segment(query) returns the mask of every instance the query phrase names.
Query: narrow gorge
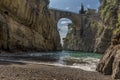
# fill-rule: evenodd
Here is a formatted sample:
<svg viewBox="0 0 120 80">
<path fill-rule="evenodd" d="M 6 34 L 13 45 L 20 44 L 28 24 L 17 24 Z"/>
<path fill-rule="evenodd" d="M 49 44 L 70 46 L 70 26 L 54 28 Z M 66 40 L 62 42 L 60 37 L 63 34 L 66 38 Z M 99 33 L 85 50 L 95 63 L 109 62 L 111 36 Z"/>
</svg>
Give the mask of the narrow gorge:
<svg viewBox="0 0 120 80">
<path fill-rule="evenodd" d="M 80 6 L 79 4 L 79 10 L 76 8 L 78 12 L 70 11 L 68 10 L 73 9 L 67 6 L 64 10 L 58 9 L 50 8 L 50 0 L 0 0 L 0 72 L 1 72 L 0 76 L 0 80 L 4 79 L 7 80 L 120 80 L 120 0 L 98 0 L 95 4 L 99 3 L 99 8 L 93 9 L 87 3 L 87 8 L 83 6 L 82 1 Z M 63 40 L 63 47 L 61 43 L 61 38 L 57 24 L 61 18 L 65 18 L 70 19 L 72 23 L 68 24 L 67 29 L 68 31 L 66 36 Z M 53 5 L 55 6 L 62 5 L 62 7 L 67 4 L 63 4 L 63 5 L 58 2 L 52 2 L 58 5 Z M 69 4 L 70 6 L 75 5 L 79 2 L 75 2 L 75 4 Z M 73 0 L 68 0 L 68 4 L 70 2 Z M 67 1 L 67 0 L 57 0 L 60 1 Z M 67 23 L 64 20 L 63 23 Z M 83 1 L 84 4 L 84 0 L 79 0 Z M 93 5 L 94 1 L 91 5 Z"/>
</svg>

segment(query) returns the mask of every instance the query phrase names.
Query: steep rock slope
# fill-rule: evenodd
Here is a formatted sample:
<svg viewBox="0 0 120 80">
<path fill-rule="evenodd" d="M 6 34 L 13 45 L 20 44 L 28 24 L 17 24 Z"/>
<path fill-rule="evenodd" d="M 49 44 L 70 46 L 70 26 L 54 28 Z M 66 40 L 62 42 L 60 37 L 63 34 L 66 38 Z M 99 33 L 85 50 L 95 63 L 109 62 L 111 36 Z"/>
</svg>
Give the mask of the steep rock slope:
<svg viewBox="0 0 120 80">
<path fill-rule="evenodd" d="M 80 30 L 76 30 L 76 25 L 75 27 L 74 23 L 68 26 L 70 27 L 70 28 L 68 33 L 65 39 L 64 40 L 64 49 L 71 50 L 77 50 L 85 52 L 92 52 L 94 48 L 95 40 L 95 35 L 96 37 L 95 33 L 96 34 L 98 29 L 97 28 L 97 27 L 93 25 L 97 25 L 93 23 L 95 22 L 91 19 L 91 17 L 85 14 L 86 15 L 82 15 L 81 18 L 81 28 L 80 26 L 81 29 Z"/>
<path fill-rule="evenodd" d="M 120 1 L 120 0 L 101 0 L 101 4 L 102 4 L 100 8 L 101 15 L 103 23 L 109 27 L 109 28 L 113 28 L 113 36 L 112 40 L 111 45 L 106 51 L 105 54 L 101 60 L 98 66 L 97 71 L 98 71 L 104 74 L 108 75 L 112 75 L 112 78 L 115 79 L 119 80 L 120 78 L 120 3 L 119 5 Z"/>
<path fill-rule="evenodd" d="M 59 34 L 56 28 L 56 25 L 54 20 L 49 12 L 48 8 L 49 0 L 0 0 L 0 48 L 1 50 L 10 51 L 14 51 L 18 50 L 23 51 L 43 51 L 56 50 L 60 50 L 61 46 L 60 43 Z"/>
<path fill-rule="evenodd" d="M 91 52 L 104 53 L 105 51 L 109 46 L 111 41 L 112 33 L 113 29 L 108 27 L 102 23 L 102 21 L 99 14 L 92 10 L 88 10 L 85 14 L 81 15 L 81 23 L 80 30 L 78 31 L 75 30 L 75 27 L 77 27 L 72 25 L 73 30 L 69 31 L 69 33 L 67 35 L 66 39 L 64 39 L 64 49 L 71 50 L 77 50 L 85 52 Z"/>
</svg>

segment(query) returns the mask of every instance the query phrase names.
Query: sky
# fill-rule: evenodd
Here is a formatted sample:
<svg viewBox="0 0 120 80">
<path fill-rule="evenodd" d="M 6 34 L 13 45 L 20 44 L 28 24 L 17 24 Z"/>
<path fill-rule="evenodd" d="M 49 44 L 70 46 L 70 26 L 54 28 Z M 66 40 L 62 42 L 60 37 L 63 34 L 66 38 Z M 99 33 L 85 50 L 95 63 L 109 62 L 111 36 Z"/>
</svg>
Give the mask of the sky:
<svg viewBox="0 0 120 80">
<path fill-rule="evenodd" d="M 60 35 L 61 39 L 61 43 L 63 46 L 63 38 L 65 38 L 68 32 L 68 24 L 71 23 L 72 23 L 72 21 L 68 19 L 64 18 L 61 18 L 58 22 L 58 24 L 57 24 Z"/>
<path fill-rule="evenodd" d="M 98 8 L 100 5 L 99 0 L 50 0 L 50 4 L 49 7 L 51 8 L 55 8 L 63 10 L 65 10 L 69 11 L 76 12 L 78 13 L 80 9 L 81 5 L 82 2 L 85 8 L 99 9 Z"/>
<path fill-rule="evenodd" d="M 49 8 L 54 8 L 62 10 L 69 11 L 73 12 L 78 13 L 81 8 L 81 3 L 84 5 L 85 9 L 90 8 L 98 10 L 98 8 L 100 5 L 99 0 L 50 0 Z M 68 19 L 63 18 L 59 20 L 57 26 L 58 24 L 57 28 L 58 27 L 61 39 L 61 44 L 63 44 L 63 40 L 62 39 L 66 37 L 68 30 L 68 23 L 72 23 L 72 21 Z"/>
</svg>

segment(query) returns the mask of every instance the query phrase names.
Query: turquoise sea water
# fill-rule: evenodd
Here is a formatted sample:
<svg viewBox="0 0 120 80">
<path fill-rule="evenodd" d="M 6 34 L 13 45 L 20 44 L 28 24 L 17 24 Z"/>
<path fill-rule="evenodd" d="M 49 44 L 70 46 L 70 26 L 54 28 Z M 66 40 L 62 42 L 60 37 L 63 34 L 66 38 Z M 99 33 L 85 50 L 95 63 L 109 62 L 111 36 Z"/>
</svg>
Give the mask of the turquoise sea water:
<svg viewBox="0 0 120 80">
<path fill-rule="evenodd" d="M 102 54 L 94 53 L 86 53 L 88 52 L 84 53 L 86 52 L 74 51 L 60 51 L 56 52 L 52 52 L 44 53 L 45 52 L 41 53 L 29 53 L 24 55 L 33 56 L 47 56 L 55 58 L 65 57 L 70 56 L 68 57 L 81 58 L 85 58 L 89 57 L 94 58 L 98 58 L 98 59 L 102 58 L 103 55 Z"/>
<path fill-rule="evenodd" d="M 81 58 L 81 57 L 86 58 L 87 57 L 98 58 L 98 59 L 102 58 L 103 55 L 102 54 L 94 53 L 90 53 L 77 51 L 62 51 L 62 54 L 67 54 L 72 57 Z"/>
</svg>

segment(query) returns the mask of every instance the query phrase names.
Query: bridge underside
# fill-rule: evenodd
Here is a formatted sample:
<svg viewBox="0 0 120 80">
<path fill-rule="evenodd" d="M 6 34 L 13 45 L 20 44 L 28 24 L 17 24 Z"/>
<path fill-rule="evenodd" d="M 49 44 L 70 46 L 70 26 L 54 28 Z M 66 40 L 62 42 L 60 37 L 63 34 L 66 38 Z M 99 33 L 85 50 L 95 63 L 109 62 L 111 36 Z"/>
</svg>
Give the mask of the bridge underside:
<svg viewBox="0 0 120 80">
<path fill-rule="evenodd" d="M 67 18 L 71 20 L 72 20 L 72 21 L 76 28 L 76 30 L 80 30 L 81 24 L 81 15 L 79 14 L 70 12 L 57 10 L 50 9 L 52 15 L 56 21 L 56 25 L 58 21 L 62 18 Z"/>
</svg>

